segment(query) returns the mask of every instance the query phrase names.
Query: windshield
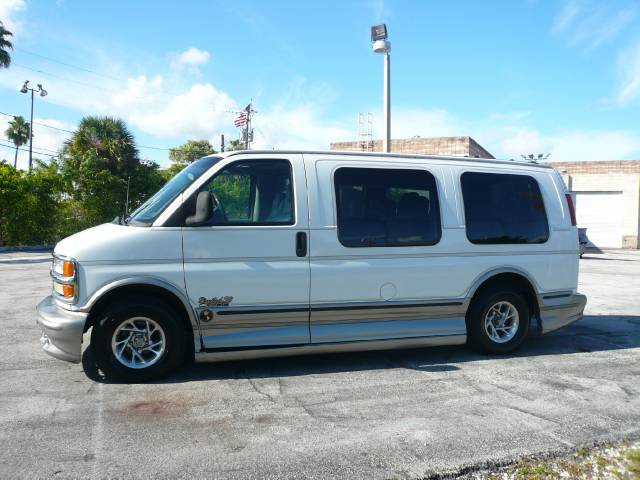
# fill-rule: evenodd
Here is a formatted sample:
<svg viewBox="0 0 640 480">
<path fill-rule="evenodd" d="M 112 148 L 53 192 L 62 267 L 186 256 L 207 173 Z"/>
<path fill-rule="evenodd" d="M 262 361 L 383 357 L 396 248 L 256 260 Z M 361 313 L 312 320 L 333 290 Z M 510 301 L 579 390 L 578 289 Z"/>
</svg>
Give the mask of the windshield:
<svg viewBox="0 0 640 480">
<path fill-rule="evenodd" d="M 127 222 L 136 225 L 151 225 L 174 199 L 183 192 L 197 179 L 211 167 L 219 161 L 222 157 L 205 157 L 192 163 L 171 179 L 154 195 L 131 214 Z"/>
</svg>

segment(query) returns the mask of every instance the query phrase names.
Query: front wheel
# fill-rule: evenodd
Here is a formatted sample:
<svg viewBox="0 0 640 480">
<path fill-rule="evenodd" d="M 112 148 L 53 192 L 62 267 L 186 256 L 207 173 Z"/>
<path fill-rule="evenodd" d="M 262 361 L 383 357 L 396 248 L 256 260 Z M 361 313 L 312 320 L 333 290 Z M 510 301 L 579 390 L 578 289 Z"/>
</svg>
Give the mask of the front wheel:
<svg viewBox="0 0 640 480">
<path fill-rule="evenodd" d="M 178 368 L 185 356 L 185 333 L 174 310 L 163 302 L 153 298 L 140 297 L 127 299 L 103 311 L 94 325 L 91 337 L 91 344 L 97 365 L 107 379 L 136 383 L 158 378 Z"/>
<path fill-rule="evenodd" d="M 530 327 L 530 312 L 527 302 L 519 292 L 508 290 L 489 292 L 482 295 L 471 304 L 467 317 L 467 325 L 469 344 L 476 349 L 485 353 L 502 354 L 512 352 L 521 346 L 528 336 Z"/>
</svg>

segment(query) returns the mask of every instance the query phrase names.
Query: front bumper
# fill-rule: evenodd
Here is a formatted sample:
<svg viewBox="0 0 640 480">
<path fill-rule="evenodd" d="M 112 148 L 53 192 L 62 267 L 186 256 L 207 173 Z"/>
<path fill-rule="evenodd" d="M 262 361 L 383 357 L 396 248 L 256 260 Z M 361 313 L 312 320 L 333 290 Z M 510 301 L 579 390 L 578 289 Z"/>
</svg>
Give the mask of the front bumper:
<svg viewBox="0 0 640 480">
<path fill-rule="evenodd" d="M 41 343 L 43 350 L 50 355 L 59 359 L 75 363 L 81 362 L 81 350 L 82 338 L 85 324 L 88 314 L 80 312 L 73 312 L 60 308 L 50 295 L 40 302 L 36 308 L 38 314 L 36 322 L 42 330 Z"/>
<path fill-rule="evenodd" d="M 587 299 L 585 295 L 576 293 L 574 294 L 556 296 L 552 295 L 545 298 L 543 295 L 539 300 L 542 329 L 542 333 L 547 333 L 575 322 L 582 318 Z"/>
</svg>

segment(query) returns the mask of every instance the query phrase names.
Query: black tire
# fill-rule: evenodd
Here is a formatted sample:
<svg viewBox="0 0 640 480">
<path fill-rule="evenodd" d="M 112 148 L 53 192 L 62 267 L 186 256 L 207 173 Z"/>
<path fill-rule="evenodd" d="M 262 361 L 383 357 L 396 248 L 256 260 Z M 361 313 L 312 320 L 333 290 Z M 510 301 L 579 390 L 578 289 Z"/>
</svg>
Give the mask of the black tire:
<svg viewBox="0 0 640 480">
<path fill-rule="evenodd" d="M 107 380 L 120 381 L 130 383 L 139 383 L 159 378 L 178 369 L 184 360 L 186 352 L 186 343 L 187 335 L 183 328 L 178 315 L 171 306 L 159 299 L 151 297 L 138 296 L 121 300 L 101 311 L 94 325 L 91 336 L 91 346 L 97 367 L 101 370 Z M 127 366 L 117 358 L 112 348 L 112 339 L 118 327 L 129 320 L 136 317 L 149 318 L 160 327 L 164 336 L 164 350 L 155 362 L 146 368 L 132 368 Z"/>
<path fill-rule="evenodd" d="M 466 316 L 468 340 L 468 345 L 480 352 L 490 354 L 506 354 L 514 351 L 522 345 L 529 335 L 531 318 L 531 313 L 527 301 L 521 293 L 508 288 L 498 288 L 493 290 L 484 292 L 472 301 Z M 485 318 L 490 309 L 501 302 L 507 302 L 517 309 L 518 317 L 518 325 L 514 335 L 510 340 L 500 343 L 493 340 L 485 327 Z"/>
</svg>

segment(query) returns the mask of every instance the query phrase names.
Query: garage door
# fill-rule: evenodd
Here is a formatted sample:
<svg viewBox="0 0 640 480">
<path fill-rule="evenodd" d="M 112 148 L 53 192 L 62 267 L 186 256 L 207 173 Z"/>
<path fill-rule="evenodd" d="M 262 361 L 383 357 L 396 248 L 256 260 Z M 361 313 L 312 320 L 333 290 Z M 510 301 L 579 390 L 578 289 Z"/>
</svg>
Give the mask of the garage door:
<svg viewBox="0 0 640 480">
<path fill-rule="evenodd" d="M 589 192 L 572 192 L 576 213 L 578 227 L 587 227 L 587 235 L 590 241 L 590 246 L 595 246 L 599 248 L 622 248 L 622 192 L 611 192 L 591 191 Z"/>
</svg>

